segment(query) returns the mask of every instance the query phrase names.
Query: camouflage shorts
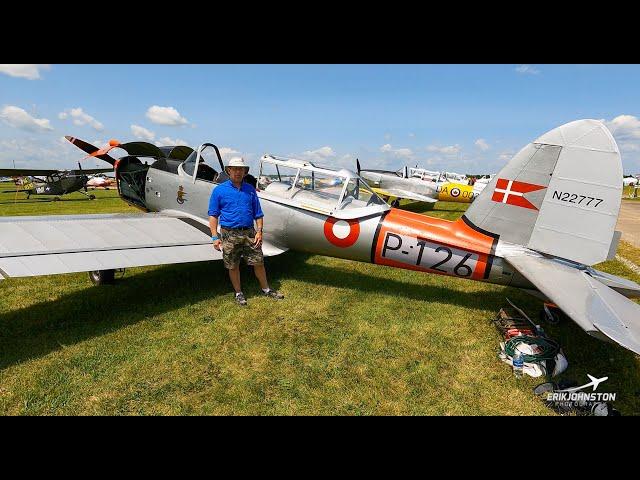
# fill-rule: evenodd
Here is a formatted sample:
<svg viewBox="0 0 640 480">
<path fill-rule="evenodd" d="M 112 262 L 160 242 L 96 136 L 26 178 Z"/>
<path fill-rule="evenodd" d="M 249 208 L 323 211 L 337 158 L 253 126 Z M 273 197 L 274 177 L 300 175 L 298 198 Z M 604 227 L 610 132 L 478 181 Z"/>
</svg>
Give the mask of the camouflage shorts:
<svg viewBox="0 0 640 480">
<path fill-rule="evenodd" d="M 247 265 L 260 265 L 264 263 L 262 249 L 261 245 L 254 247 L 254 238 L 256 233 L 253 228 L 245 229 L 231 229 L 221 228 L 221 239 L 224 265 L 228 269 L 233 269 L 238 267 L 241 259 L 243 257 Z"/>
</svg>

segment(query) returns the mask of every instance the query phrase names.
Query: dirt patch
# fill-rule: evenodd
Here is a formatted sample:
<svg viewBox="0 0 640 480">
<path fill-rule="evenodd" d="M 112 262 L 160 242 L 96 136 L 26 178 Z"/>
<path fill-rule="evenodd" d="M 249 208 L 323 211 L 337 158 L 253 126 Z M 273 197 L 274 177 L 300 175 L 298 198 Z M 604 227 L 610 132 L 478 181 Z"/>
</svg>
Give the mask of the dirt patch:
<svg viewBox="0 0 640 480">
<path fill-rule="evenodd" d="M 636 247 L 640 248 L 640 202 L 630 201 L 623 201 L 621 207 L 616 229 L 622 231 L 622 239 Z"/>
</svg>

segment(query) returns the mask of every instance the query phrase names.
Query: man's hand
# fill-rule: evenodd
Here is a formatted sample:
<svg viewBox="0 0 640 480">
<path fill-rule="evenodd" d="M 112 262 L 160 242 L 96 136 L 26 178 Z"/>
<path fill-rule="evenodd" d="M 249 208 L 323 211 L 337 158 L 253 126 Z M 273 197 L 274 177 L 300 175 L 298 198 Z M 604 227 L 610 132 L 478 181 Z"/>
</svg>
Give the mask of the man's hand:
<svg viewBox="0 0 640 480">
<path fill-rule="evenodd" d="M 221 241 L 222 240 L 218 239 L 213 242 L 213 244 L 214 248 L 219 251 L 221 251 Z"/>
<path fill-rule="evenodd" d="M 261 245 L 262 241 L 263 235 L 262 231 L 257 231 L 255 237 L 253 246 L 257 248 L 257 247 Z"/>
</svg>

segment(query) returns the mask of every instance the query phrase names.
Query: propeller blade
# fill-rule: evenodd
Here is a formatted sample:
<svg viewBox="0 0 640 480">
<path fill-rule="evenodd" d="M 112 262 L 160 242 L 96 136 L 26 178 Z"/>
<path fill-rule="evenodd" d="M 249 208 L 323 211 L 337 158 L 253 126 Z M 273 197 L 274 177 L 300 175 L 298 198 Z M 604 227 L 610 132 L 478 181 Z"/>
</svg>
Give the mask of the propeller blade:
<svg viewBox="0 0 640 480">
<path fill-rule="evenodd" d="M 105 148 L 102 151 L 93 145 L 80 139 L 70 136 L 65 136 L 66 139 L 91 156 L 98 158 L 105 161 L 113 166 L 117 160 L 106 153 Z"/>
<path fill-rule="evenodd" d="M 357 167 L 357 172 L 359 176 L 360 174 L 361 168 L 360 164 L 359 159 L 356 159 Z"/>
</svg>

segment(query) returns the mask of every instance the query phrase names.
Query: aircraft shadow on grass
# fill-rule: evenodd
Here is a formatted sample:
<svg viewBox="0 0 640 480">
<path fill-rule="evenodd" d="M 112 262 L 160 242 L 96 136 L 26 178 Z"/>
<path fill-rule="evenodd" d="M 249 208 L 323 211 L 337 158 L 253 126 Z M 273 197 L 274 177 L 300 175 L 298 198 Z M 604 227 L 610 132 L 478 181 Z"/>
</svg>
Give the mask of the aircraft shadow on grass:
<svg viewBox="0 0 640 480">
<path fill-rule="evenodd" d="M 54 301 L 44 301 L 28 307 L 0 315 L 0 370 L 27 360 L 40 357 L 69 345 L 106 334 L 155 316 L 209 299 L 227 303 L 233 308 L 228 277 L 221 262 L 199 263 L 163 266 L 150 271 L 123 277 L 116 285 L 85 289 L 65 295 Z M 305 282 L 350 289 L 354 295 L 370 293 L 388 293 L 408 299 L 451 304 L 466 308 L 487 310 L 487 317 L 478 318 L 478 322 L 486 322 L 506 303 L 505 296 L 509 296 L 527 312 L 535 311 L 538 301 L 521 291 L 509 287 L 486 292 L 466 292 L 443 286 L 434 286 L 388 278 L 375 277 L 349 269 L 347 264 L 341 269 L 307 262 L 313 255 L 293 252 L 288 252 L 277 260 L 267 259 L 267 265 L 271 284 L 275 289 L 280 287 L 280 279 L 291 277 Z M 634 354 L 615 345 L 602 342 L 589 336 L 572 322 L 566 321 L 557 326 L 544 326 L 551 336 L 559 340 L 569 359 L 586 372 L 624 378 L 633 372 L 633 383 L 640 387 L 640 379 Z M 259 289 L 256 281 L 249 268 L 243 267 L 244 289 L 250 301 Z M 10 287 L 10 282 L 6 282 L 4 288 Z"/>
</svg>

